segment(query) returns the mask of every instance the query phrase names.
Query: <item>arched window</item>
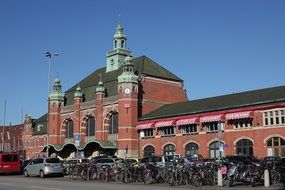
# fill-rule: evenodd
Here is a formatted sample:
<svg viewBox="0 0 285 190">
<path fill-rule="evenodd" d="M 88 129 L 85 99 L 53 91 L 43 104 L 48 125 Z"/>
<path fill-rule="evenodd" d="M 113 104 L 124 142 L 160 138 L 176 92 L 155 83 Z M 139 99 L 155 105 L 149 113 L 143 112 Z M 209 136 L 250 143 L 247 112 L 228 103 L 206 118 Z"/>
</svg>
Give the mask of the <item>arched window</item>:
<svg viewBox="0 0 285 190">
<path fill-rule="evenodd" d="M 66 138 L 73 138 L 73 121 L 72 120 L 68 120 L 66 124 Z"/>
<path fill-rule="evenodd" d="M 87 119 L 87 123 L 86 136 L 95 136 L 95 118 L 92 116 Z"/>
<path fill-rule="evenodd" d="M 219 158 L 219 157 L 220 152 L 222 157 L 224 154 L 224 152 L 219 150 L 219 145 L 218 141 L 216 141 L 212 142 L 209 146 L 209 157 L 211 158 L 215 158 L 213 159 Z M 221 144 L 222 145 L 223 145 L 222 141 Z"/>
<path fill-rule="evenodd" d="M 195 155 L 198 155 L 199 146 L 195 143 L 188 143 L 185 147 L 185 156 L 191 156 L 191 157 Z"/>
<path fill-rule="evenodd" d="M 243 139 L 239 140 L 236 144 L 236 154 L 239 155 L 252 156 L 253 154 L 253 145 L 252 141 L 251 141 L 247 139 Z"/>
<path fill-rule="evenodd" d="M 121 43 L 121 48 L 124 48 L 124 40 L 122 40 Z"/>
<path fill-rule="evenodd" d="M 113 113 L 110 118 L 109 123 L 109 134 L 114 134 L 118 133 L 118 113 Z"/>
<path fill-rule="evenodd" d="M 149 145 L 145 147 L 144 150 L 144 157 L 147 156 L 151 156 L 155 154 L 155 150 L 153 146 Z"/>
<path fill-rule="evenodd" d="M 117 41 L 116 39 L 114 44 L 115 48 L 117 48 Z"/>
<path fill-rule="evenodd" d="M 270 138 L 267 142 L 267 154 L 268 156 L 272 156 L 285 157 L 285 140 L 283 138 L 277 137 L 274 137 Z"/>
<path fill-rule="evenodd" d="M 176 150 L 174 145 L 170 144 L 169 144 L 165 146 L 164 149 L 164 155 L 174 155 Z"/>
</svg>

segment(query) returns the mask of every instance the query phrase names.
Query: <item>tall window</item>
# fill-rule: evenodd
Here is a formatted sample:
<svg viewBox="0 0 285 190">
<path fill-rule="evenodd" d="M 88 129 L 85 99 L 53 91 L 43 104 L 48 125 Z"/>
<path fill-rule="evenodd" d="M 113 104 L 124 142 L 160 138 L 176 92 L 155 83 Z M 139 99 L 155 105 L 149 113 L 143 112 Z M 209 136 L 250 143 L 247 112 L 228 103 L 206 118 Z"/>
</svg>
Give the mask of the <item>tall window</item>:
<svg viewBox="0 0 285 190">
<path fill-rule="evenodd" d="M 215 141 L 213 142 L 209 145 L 209 157 L 211 158 L 215 158 L 213 159 L 219 158 L 219 152 L 220 154 L 219 145 L 218 141 Z M 225 155 L 224 154 L 223 150 L 222 152 L 221 150 L 221 156 Z M 222 141 L 221 144 L 222 145 L 223 145 Z"/>
<path fill-rule="evenodd" d="M 285 123 L 285 110 L 283 109 L 274 109 L 276 110 L 271 110 L 264 112 L 264 126 L 269 127 L 267 126 L 280 125 L 284 125 Z"/>
<path fill-rule="evenodd" d="M 270 156 L 274 156 L 285 157 L 285 140 L 283 138 L 277 137 L 274 137 L 270 138 L 267 142 L 267 155 Z"/>
<path fill-rule="evenodd" d="M 185 156 L 191 156 L 191 157 L 195 155 L 198 155 L 198 152 L 199 148 L 197 144 L 195 143 L 188 143 L 185 147 Z"/>
<path fill-rule="evenodd" d="M 153 146 L 149 145 L 145 147 L 144 150 L 144 157 L 147 156 L 151 156 L 155 154 L 155 150 Z"/>
<path fill-rule="evenodd" d="M 236 144 L 236 154 L 239 155 L 252 156 L 253 154 L 253 145 L 252 141 L 251 141 L 247 139 L 243 139 L 239 140 Z"/>
<path fill-rule="evenodd" d="M 73 138 L 73 121 L 72 120 L 68 120 L 66 124 L 66 138 Z"/>
<path fill-rule="evenodd" d="M 176 150 L 174 145 L 170 144 L 169 144 L 165 146 L 163 150 L 164 150 L 164 155 L 174 155 Z"/>
<path fill-rule="evenodd" d="M 95 136 L 95 118 L 92 116 L 87 119 L 87 123 L 86 136 Z"/>
<path fill-rule="evenodd" d="M 113 113 L 110 118 L 109 123 L 109 134 L 114 134 L 118 133 L 118 113 Z"/>
<path fill-rule="evenodd" d="M 117 48 L 117 40 L 115 40 L 115 48 Z"/>
</svg>

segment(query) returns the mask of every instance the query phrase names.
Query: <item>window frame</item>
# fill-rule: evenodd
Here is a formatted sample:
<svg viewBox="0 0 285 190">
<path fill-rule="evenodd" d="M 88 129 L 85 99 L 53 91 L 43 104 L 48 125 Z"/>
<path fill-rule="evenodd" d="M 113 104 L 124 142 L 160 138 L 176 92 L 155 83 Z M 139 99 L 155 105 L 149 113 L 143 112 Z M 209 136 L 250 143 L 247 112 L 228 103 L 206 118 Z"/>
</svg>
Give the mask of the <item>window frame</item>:
<svg viewBox="0 0 285 190">
<path fill-rule="evenodd" d="M 263 111 L 263 126 L 266 127 L 271 127 L 276 126 L 285 125 L 285 109 L 283 108 L 275 108 L 277 109 L 272 109 Z"/>
</svg>

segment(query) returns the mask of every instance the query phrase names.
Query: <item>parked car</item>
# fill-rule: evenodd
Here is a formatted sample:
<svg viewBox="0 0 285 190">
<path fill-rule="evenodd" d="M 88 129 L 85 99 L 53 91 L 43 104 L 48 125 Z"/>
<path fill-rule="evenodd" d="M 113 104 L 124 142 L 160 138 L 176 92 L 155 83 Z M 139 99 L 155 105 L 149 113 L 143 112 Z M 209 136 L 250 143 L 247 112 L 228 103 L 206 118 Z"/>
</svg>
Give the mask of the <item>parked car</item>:
<svg viewBox="0 0 285 190">
<path fill-rule="evenodd" d="M 275 163 L 280 164 L 281 162 L 281 158 L 280 157 L 272 156 L 266 156 L 268 157 L 264 157 L 263 161 L 267 163 Z"/>
<path fill-rule="evenodd" d="M 49 175 L 56 175 L 63 176 L 64 172 L 64 170 L 63 166 L 61 162 L 58 158 L 50 157 L 47 158 L 43 157 L 39 157 L 34 159 L 24 168 L 24 175 L 25 177 L 34 176 L 39 176 L 42 178 Z"/>
<path fill-rule="evenodd" d="M 127 162 L 131 164 L 129 165 L 137 166 L 139 163 L 139 159 L 137 158 L 128 158 L 124 159 L 125 164 Z"/>
<path fill-rule="evenodd" d="M 101 158 L 96 160 L 92 163 L 95 163 L 95 165 L 100 167 L 103 166 L 109 166 L 111 167 L 115 165 L 116 161 L 116 159 L 119 159 L 117 158 Z"/>
<path fill-rule="evenodd" d="M 22 161 L 21 162 L 21 172 L 23 175 L 24 168 L 32 161 L 30 160 L 24 160 Z"/>
<path fill-rule="evenodd" d="M 177 162 L 181 156 L 176 154 L 177 155 L 167 155 L 163 156 L 165 157 L 165 161 L 168 162 Z"/>
<path fill-rule="evenodd" d="M 102 156 L 98 156 L 91 158 L 91 162 L 93 162 L 93 163 L 97 161 L 95 160 L 98 160 L 102 158 L 110 158 L 114 159 L 118 157 L 117 156 L 113 156 L 101 155 Z"/>
<path fill-rule="evenodd" d="M 164 166 L 165 164 L 168 160 L 168 158 L 164 156 L 147 156 L 143 158 L 140 161 L 139 165 L 141 166 L 145 166 L 149 163 L 153 163 L 158 166 Z"/>
</svg>

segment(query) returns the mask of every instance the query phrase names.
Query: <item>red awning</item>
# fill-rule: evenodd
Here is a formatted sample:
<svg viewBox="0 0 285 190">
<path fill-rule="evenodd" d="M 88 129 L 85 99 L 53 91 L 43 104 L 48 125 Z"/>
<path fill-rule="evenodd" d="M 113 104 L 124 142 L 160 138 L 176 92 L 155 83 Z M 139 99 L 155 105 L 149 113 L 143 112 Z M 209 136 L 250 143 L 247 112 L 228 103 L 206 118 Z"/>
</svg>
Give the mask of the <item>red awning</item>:
<svg viewBox="0 0 285 190">
<path fill-rule="evenodd" d="M 153 128 L 154 127 L 154 123 L 144 123 L 146 124 L 141 124 L 136 126 L 136 129 L 144 129 Z"/>
<path fill-rule="evenodd" d="M 239 112 L 226 114 L 225 117 L 227 120 L 235 119 L 248 118 L 252 118 L 253 116 L 253 111 L 248 111 L 244 112 Z"/>
<path fill-rule="evenodd" d="M 156 123 L 155 126 L 156 128 L 159 127 L 173 126 L 175 122 L 175 120 L 171 120 L 169 121 L 161 121 Z"/>
<path fill-rule="evenodd" d="M 224 115 L 222 114 L 218 115 L 206 116 L 200 118 L 200 122 L 203 123 L 208 122 L 223 121 L 224 119 Z"/>
<path fill-rule="evenodd" d="M 181 125 L 194 124 L 198 123 L 198 118 L 196 117 L 192 118 L 181 119 L 177 121 L 176 120 L 176 125 Z"/>
</svg>

